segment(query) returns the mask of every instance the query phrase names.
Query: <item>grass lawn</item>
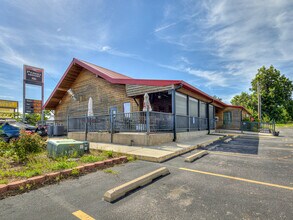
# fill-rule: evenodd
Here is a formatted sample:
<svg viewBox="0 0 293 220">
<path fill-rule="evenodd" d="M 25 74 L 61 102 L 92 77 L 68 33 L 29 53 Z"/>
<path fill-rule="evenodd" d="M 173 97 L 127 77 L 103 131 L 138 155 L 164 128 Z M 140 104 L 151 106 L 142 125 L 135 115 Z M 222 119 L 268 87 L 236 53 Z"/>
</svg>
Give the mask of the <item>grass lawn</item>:
<svg viewBox="0 0 293 220">
<path fill-rule="evenodd" d="M 40 153 L 34 154 L 29 155 L 27 160 L 21 163 L 16 161 L 11 157 L 0 156 L 0 184 L 6 184 L 10 182 L 18 180 L 25 179 L 35 176 L 48 173 L 54 171 L 58 171 L 62 170 L 76 167 L 84 164 L 89 163 L 106 160 L 106 159 L 121 156 L 120 154 L 115 153 L 111 151 L 105 151 L 91 150 L 90 154 L 86 154 L 79 158 L 64 158 L 52 159 L 47 157 L 47 153 L 48 152 L 44 151 Z"/>
<path fill-rule="evenodd" d="M 293 128 L 293 123 L 287 123 L 285 124 L 276 124 L 276 128 Z"/>
</svg>

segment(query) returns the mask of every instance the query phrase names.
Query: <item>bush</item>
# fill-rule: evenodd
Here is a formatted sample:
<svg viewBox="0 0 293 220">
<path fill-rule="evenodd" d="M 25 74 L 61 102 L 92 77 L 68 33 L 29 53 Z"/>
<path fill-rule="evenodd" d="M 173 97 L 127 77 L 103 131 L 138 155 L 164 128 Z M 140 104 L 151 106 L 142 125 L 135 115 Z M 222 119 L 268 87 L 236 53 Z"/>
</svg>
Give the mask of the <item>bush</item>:
<svg viewBox="0 0 293 220">
<path fill-rule="evenodd" d="M 22 161 L 26 160 L 31 153 L 38 153 L 45 149 L 45 141 L 37 134 L 28 134 L 23 131 L 22 131 L 19 138 L 15 141 L 10 144 L 12 144 L 12 148 L 18 157 L 20 161 Z"/>
<path fill-rule="evenodd" d="M 112 150 L 110 151 L 104 151 L 102 154 L 102 155 L 107 157 L 108 158 L 112 158 L 113 156 L 113 151 Z"/>
<path fill-rule="evenodd" d="M 9 144 L 1 140 L 0 141 L 0 156 L 3 156 L 6 152 L 6 151 L 10 150 Z"/>
</svg>

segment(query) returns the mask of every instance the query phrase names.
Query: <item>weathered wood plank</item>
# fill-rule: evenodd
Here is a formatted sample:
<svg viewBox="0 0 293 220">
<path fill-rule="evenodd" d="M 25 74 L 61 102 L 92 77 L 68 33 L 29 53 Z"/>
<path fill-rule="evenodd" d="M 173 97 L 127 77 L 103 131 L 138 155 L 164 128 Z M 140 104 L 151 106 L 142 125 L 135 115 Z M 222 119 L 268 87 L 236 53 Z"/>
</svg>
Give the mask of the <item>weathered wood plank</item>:
<svg viewBox="0 0 293 220">
<path fill-rule="evenodd" d="M 158 92 L 167 91 L 171 89 L 172 89 L 172 85 L 168 86 L 158 87 L 159 86 L 155 86 L 137 85 L 126 85 L 126 92 L 127 96 L 132 97 L 142 95 L 146 93 L 154 93 Z"/>
</svg>

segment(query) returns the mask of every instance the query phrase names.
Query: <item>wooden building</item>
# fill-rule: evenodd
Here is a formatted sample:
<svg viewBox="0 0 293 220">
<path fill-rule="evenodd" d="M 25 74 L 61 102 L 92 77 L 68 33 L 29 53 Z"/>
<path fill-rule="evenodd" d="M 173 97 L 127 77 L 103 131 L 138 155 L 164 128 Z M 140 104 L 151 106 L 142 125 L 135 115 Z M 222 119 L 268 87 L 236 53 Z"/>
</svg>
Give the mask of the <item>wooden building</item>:
<svg viewBox="0 0 293 220">
<path fill-rule="evenodd" d="M 228 105 L 181 80 L 164 80 L 142 79 L 135 79 L 93 64 L 80 60 L 74 58 L 45 104 L 44 108 L 50 110 L 54 110 L 56 120 L 66 121 L 68 117 L 79 117 L 87 115 L 89 98 L 92 97 L 93 101 L 93 110 L 95 115 L 110 115 L 135 113 L 143 111 L 143 97 L 145 93 L 149 94 L 151 106 L 154 113 L 166 113 L 169 119 L 169 125 L 175 133 L 179 131 L 202 130 L 209 130 L 215 128 L 215 120 L 218 119 L 217 127 L 221 127 L 233 121 L 241 121 L 243 117 L 249 114 L 243 107 Z M 162 123 L 162 116 L 153 123 Z"/>
</svg>

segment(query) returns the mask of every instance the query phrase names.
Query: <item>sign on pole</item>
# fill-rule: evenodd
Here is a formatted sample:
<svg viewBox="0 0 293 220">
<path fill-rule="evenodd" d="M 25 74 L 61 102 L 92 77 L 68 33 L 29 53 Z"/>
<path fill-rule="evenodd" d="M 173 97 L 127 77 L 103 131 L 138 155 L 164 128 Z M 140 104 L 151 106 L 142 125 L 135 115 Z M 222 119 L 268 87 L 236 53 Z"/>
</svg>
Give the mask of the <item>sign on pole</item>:
<svg viewBox="0 0 293 220">
<path fill-rule="evenodd" d="M 42 102 L 41 100 L 25 99 L 25 113 L 37 113 L 41 114 L 42 112 Z"/>
<path fill-rule="evenodd" d="M 41 113 L 42 115 L 42 122 L 43 120 L 43 111 L 42 107 L 44 103 L 44 69 L 26 65 L 24 65 L 23 70 L 23 120 L 25 120 L 25 113 Z M 26 84 L 41 86 L 41 100 L 26 99 Z"/>
<path fill-rule="evenodd" d="M 17 111 L 18 113 L 18 101 L 2 100 L 0 100 L 0 118 L 11 118 L 15 117 L 16 113 Z"/>
</svg>

